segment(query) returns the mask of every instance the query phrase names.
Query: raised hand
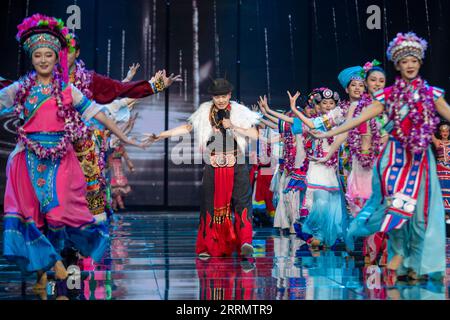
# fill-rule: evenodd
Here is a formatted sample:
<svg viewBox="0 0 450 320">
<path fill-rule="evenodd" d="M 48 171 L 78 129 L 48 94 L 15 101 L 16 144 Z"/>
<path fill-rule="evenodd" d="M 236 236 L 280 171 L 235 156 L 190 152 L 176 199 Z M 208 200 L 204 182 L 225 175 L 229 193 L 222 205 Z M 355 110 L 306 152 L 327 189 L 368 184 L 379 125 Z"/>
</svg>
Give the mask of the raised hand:
<svg viewBox="0 0 450 320">
<path fill-rule="evenodd" d="M 163 70 L 162 73 L 162 78 L 164 82 L 165 88 L 167 88 L 171 86 L 174 82 L 182 82 L 183 80 L 181 75 L 176 75 L 173 73 L 168 77 L 167 78 L 166 70 Z"/>
<path fill-rule="evenodd" d="M 160 70 L 156 72 L 154 76 L 150 79 L 150 83 L 151 82 L 155 83 L 156 82 L 162 78 L 163 71 Z"/>
<path fill-rule="evenodd" d="M 138 63 L 134 64 L 129 67 L 129 70 L 126 77 L 124 81 L 128 81 L 126 82 L 132 81 L 132 80 L 136 74 L 138 69 L 140 68 L 140 64 Z"/>
<path fill-rule="evenodd" d="M 259 108 L 263 115 L 267 115 L 267 112 L 264 107 L 260 101 L 256 102 L 258 103 Z"/>
<path fill-rule="evenodd" d="M 251 105 L 251 107 L 252 111 L 257 113 L 258 111 L 259 113 L 259 109 L 258 105 L 255 104 Z"/>
<path fill-rule="evenodd" d="M 290 107 L 292 108 L 296 108 L 296 103 L 301 94 L 300 93 L 298 90 L 294 96 L 291 95 L 290 91 L 287 91 L 290 101 Z"/>
<path fill-rule="evenodd" d="M 269 107 L 268 103 L 268 100 L 266 95 L 265 94 L 262 98 L 260 95 L 259 99 L 261 100 L 259 100 L 263 106 L 266 110 L 271 108 Z"/>
</svg>

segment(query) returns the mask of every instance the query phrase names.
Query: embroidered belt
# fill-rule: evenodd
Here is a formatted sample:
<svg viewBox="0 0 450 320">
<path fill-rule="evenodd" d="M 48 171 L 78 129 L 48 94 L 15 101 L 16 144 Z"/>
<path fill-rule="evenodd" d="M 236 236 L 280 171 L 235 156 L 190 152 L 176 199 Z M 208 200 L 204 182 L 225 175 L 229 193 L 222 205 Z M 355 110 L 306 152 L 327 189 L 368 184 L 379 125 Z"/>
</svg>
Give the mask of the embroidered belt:
<svg viewBox="0 0 450 320">
<path fill-rule="evenodd" d="M 230 167 L 234 167 L 237 161 L 237 157 L 234 151 L 231 153 L 217 153 L 213 154 L 210 156 L 210 160 L 211 166 L 215 167 L 216 168 Z"/>
</svg>

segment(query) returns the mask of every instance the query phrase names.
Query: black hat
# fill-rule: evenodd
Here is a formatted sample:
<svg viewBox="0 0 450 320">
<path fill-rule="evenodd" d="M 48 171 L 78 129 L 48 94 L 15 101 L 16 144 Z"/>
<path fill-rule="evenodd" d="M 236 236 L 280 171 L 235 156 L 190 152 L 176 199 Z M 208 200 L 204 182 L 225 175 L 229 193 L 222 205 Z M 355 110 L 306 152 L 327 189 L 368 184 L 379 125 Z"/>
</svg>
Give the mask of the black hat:
<svg viewBox="0 0 450 320">
<path fill-rule="evenodd" d="M 214 95 L 212 96 L 221 95 L 225 95 L 233 91 L 234 88 L 232 84 L 227 80 L 223 78 L 220 78 L 213 80 L 211 84 L 208 89 L 208 93 Z"/>
</svg>

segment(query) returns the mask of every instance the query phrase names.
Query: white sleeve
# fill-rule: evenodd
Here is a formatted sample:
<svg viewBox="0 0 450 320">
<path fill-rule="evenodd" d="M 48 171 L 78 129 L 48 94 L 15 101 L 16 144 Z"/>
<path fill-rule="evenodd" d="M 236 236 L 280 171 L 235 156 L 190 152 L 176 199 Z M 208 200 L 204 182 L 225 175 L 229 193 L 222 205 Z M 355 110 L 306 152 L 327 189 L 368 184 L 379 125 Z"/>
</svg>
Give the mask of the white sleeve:
<svg viewBox="0 0 450 320">
<path fill-rule="evenodd" d="M 128 106 L 127 102 L 128 98 L 125 98 L 121 99 L 115 100 L 111 103 L 106 105 L 103 105 L 104 108 L 110 116 L 116 123 L 121 122 L 128 122 L 131 116 L 131 113 L 128 107 Z"/>
<path fill-rule="evenodd" d="M 14 83 L 0 90 L 0 114 L 12 113 L 14 110 L 14 104 L 17 92 L 18 92 L 19 88 L 19 82 L 14 82 Z"/>
<path fill-rule="evenodd" d="M 81 114 L 83 119 L 87 121 L 89 120 L 102 110 L 102 106 L 90 100 L 82 94 L 82 92 L 72 84 L 71 88 L 73 103 L 74 108 Z"/>
</svg>

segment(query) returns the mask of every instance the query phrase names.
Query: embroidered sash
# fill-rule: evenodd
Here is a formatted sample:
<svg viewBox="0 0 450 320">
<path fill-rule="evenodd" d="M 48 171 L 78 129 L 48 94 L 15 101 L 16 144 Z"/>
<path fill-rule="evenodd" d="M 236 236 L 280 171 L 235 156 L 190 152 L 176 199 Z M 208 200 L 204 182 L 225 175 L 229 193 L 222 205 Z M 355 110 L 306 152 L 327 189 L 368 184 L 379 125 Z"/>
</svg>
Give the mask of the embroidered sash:
<svg viewBox="0 0 450 320">
<path fill-rule="evenodd" d="M 381 228 L 381 232 L 388 232 L 394 229 L 400 229 L 414 214 L 416 210 L 417 201 L 424 171 L 427 173 L 428 164 L 427 151 L 420 154 L 414 154 L 405 150 L 402 146 L 400 142 L 391 137 L 391 144 L 389 148 L 389 163 L 383 173 L 382 178 L 384 190 L 384 194 L 387 198 L 389 206 L 386 210 L 386 215 Z"/>
<path fill-rule="evenodd" d="M 59 206 L 56 189 L 56 180 L 57 174 L 60 164 L 60 159 L 53 161 L 50 159 L 40 159 L 31 151 L 27 149 L 26 152 L 26 160 L 28 172 L 37 197 L 40 203 L 40 211 L 45 214 L 55 207 Z M 62 137 L 64 133 L 58 132 L 53 133 L 36 133 L 28 134 L 28 138 L 40 143 L 44 146 L 52 147 L 56 145 Z"/>
</svg>

